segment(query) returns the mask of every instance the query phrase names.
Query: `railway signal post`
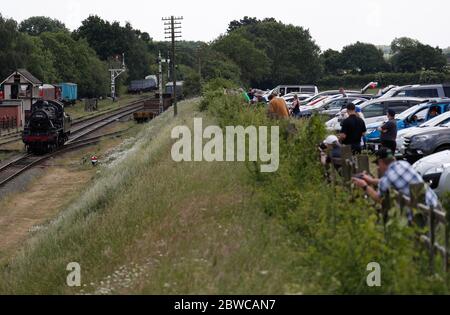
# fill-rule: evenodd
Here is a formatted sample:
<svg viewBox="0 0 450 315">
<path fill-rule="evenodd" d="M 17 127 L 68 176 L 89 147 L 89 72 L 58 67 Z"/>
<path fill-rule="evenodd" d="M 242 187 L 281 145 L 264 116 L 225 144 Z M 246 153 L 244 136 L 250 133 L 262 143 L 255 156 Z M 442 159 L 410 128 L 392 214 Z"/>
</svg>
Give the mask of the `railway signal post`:
<svg viewBox="0 0 450 315">
<path fill-rule="evenodd" d="M 172 91 L 174 106 L 174 116 L 177 116 L 177 95 L 176 86 L 177 88 L 176 81 L 176 72 L 175 43 L 177 38 L 181 38 L 181 22 L 178 22 L 184 19 L 181 17 L 177 17 L 171 16 L 171 17 L 161 19 L 164 21 L 165 29 L 165 34 L 170 36 L 166 36 L 166 39 L 171 39 L 172 45 L 171 67 L 172 71 L 172 78 L 173 82 Z"/>
<path fill-rule="evenodd" d="M 120 76 L 122 73 L 126 71 L 125 61 L 124 54 L 122 54 L 122 67 L 120 68 L 115 68 L 109 69 L 111 76 L 111 96 L 113 100 L 114 102 L 116 98 L 116 87 L 115 82 L 116 78 Z"/>
</svg>

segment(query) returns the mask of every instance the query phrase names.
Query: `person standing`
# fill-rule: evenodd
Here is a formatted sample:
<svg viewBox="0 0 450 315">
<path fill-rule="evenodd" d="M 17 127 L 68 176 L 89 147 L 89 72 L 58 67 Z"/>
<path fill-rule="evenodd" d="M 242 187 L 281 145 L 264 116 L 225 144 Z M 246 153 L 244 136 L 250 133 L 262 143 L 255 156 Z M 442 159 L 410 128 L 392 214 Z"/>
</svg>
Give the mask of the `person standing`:
<svg viewBox="0 0 450 315">
<path fill-rule="evenodd" d="M 393 152 L 397 151 L 396 150 L 397 128 L 397 121 L 395 120 L 395 116 L 396 114 L 394 110 L 390 109 L 389 108 L 388 115 L 388 120 L 384 125 L 380 127 L 381 134 L 380 138 L 382 147 L 388 148 L 389 149 Z"/>
<path fill-rule="evenodd" d="M 367 130 L 364 120 L 359 117 L 356 112 L 356 108 L 355 104 L 351 103 L 347 105 L 347 110 L 348 118 L 345 119 L 342 124 L 342 128 L 340 134 L 340 139 L 342 144 L 346 145 L 350 145 L 352 150 L 353 154 L 360 154 L 362 150 L 361 141 Z"/>
<path fill-rule="evenodd" d="M 298 95 L 294 95 L 294 99 L 292 105 L 292 116 L 297 117 L 300 115 L 300 102 L 298 98 Z"/>
<path fill-rule="evenodd" d="M 269 100 L 268 113 L 271 118 L 279 119 L 282 118 L 289 118 L 289 113 L 287 105 L 284 99 L 280 97 L 277 97 L 273 94 L 269 96 Z"/>
</svg>

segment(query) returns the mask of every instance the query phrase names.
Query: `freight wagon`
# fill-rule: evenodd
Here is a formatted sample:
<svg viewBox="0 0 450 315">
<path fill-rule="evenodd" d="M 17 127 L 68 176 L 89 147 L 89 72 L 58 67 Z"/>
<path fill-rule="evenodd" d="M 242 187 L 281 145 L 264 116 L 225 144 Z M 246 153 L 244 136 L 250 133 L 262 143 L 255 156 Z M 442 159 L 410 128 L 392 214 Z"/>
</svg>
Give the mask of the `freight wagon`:
<svg viewBox="0 0 450 315">
<path fill-rule="evenodd" d="M 128 88 L 128 93 L 137 93 L 148 92 L 153 91 L 157 89 L 157 82 L 153 79 L 147 79 L 143 80 L 137 80 L 131 81 L 131 82 Z"/>
<path fill-rule="evenodd" d="M 133 114 L 134 119 L 139 123 L 147 122 L 160 114 L 160 106 L 159 93 L 154 98 L 146 101 L 144 101 L 144 105 L 143 109 Z M 172 104 L 172 99 L 170 94 L 163 94 L 163 111 L 167 110 Z"/>
<path fill-rule="evenodd" d="M 75 105 L 77 99 L 78 93 L 78 91 L 77 84 L 71 83 L 60 83 L 56 85 L 59 88 L 60 92 L 60 97 L 58 98 L 63 104 L 68 105 Z"/>
<path fill-rule="evenodd" d="M 176 83 L 176 94 L 177 100 L 179 100 L 183 99 L 183 87 L 184 83 L 183 81 L 179 81 L 177 82 Z M 173 84 L 174 83 L 170 82 L 166 84 L 165 89 L 165 93 L 170 94 L 172 95 L 173 93 Z"/>
</svg>

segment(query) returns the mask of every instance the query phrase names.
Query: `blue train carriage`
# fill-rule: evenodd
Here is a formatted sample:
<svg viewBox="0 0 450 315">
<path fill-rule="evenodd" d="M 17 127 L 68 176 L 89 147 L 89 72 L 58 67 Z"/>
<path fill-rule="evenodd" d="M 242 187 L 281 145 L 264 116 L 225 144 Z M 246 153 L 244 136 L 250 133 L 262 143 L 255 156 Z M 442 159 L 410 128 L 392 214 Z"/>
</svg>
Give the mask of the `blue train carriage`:
<svg viewBox="0 0 450 315">
<path fill-rule="evenodd" d="M 65 105 L 75 105 L 77 98 L 78 91 L 77 84 L 73 83 L 61 83 L 56 85 L 60 90 L 60 101 Z"/>
<path fill-rule="evenodd" d="M 177 100 L 181 100 L 184 98 L 183 91 L 184 81 L 177 81 L 176 84 L 176 88 Z M 173 94 L 173 82 L 168 82 L 165 87 L 165 93 L 168 94 Z"/>
</svg>

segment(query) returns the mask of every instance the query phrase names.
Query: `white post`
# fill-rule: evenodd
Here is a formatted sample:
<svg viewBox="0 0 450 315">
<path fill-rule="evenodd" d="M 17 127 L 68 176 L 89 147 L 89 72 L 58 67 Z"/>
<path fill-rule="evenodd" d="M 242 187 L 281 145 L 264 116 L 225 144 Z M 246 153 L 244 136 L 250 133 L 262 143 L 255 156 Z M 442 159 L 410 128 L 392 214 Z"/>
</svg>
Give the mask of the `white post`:
<svg viewBox="0 0 450 315">
<path fill-rule="evenodd" d="M 164 110 L 163 103 L 163 78 L 162 65 L 162 61 L 161 54 L 159 51 L 159 59 L 158 57 L 159 65 L 159 96 L 160 112 L 161 114 Z"/>
</svg>

